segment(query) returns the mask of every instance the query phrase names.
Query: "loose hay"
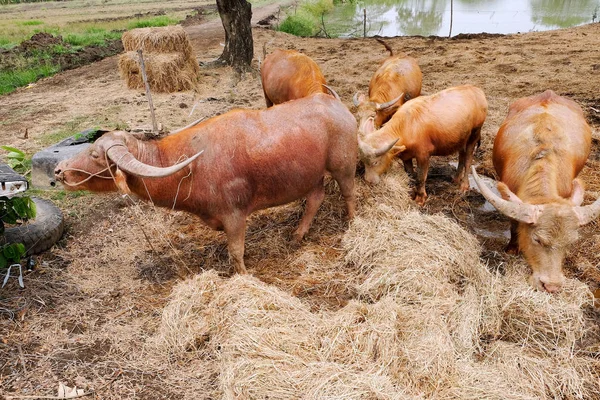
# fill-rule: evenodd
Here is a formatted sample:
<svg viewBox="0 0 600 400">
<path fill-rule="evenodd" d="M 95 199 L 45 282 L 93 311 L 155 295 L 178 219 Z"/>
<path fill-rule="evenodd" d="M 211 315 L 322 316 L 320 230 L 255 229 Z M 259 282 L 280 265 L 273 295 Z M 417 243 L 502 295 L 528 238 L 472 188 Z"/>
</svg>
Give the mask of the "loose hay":
<svg viewBox="0 0 600 400">
<path fill-rule="evenodd" d="M 341 243 L 345 256 L 338 260 L 338 267 L 349 270 L 348 285 L 354 285 L 355 298 L 340 310 L 312 312 L 308 303 L 251 276 L 219 277 L 212 271 L 177 285 L 163 314 L 163 323 L 152 342 L 160 355 L 182 360 L 188 358 L 190 349 L 202 349 L 202 357 L 212 357 L 216 365 L 215 396 L 224 398 L 289 399 L 404 399 L 411 398 L 462 399 L 482 399 L 597 398 L 600 393 L 600 362 L 577 350 L 586 330 L 586 308 L 592 305 L 589 289 L 575 281 L 569 281 L 562 292 L 556 296 L 531 290 L 526 281 L 527 269 L 521 261 L 509 265 L 506 276 L 491 272 L 479 260 L 480 247 L 473 236 L 443 215 L 428 216 L 411 210 L 405 179 L 399 174 L 391 174 L 382 184 L 397 189 L 376 202 L 361 200 L 358 217 L 350 225 Z M 320 256 L 307 249 L 289 263 L 293 266 L 304 265 L 313 273 L 318 273 Z M 360 191 L 373 190 L 365 186 L 358 186 Z"/>
</svg>

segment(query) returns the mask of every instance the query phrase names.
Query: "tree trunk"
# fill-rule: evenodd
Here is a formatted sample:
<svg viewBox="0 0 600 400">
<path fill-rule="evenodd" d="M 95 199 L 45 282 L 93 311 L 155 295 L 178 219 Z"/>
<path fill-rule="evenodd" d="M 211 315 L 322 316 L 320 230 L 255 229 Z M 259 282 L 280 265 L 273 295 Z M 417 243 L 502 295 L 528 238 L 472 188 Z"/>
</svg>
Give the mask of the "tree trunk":
<svg viewBox="0 0 600 400">
<path fill-rule="evenodd" d="M 252 15 L 251 4 L 244 0 L 216 0 L 217 6 L 225 31 L 225 48 L 219 60 L 231 66 L 238 71 L 245 71 L 249 69 L 253 56 L 253 41 L 251 27 L 251 17 Z"/>
</svg>

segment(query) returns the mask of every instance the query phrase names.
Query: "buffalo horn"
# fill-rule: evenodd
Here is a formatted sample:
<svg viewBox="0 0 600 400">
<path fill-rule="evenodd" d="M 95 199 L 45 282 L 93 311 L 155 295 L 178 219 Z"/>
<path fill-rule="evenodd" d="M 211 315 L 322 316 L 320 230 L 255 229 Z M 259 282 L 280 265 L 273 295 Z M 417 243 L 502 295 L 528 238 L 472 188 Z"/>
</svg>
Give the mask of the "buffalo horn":
<svg viewBox="0 0 600 400">
<path fill-rule="evenodd" d="M 359 93 L 360 92 L 356 92 L 354 96 L 353 97 L 353 104 L 357 107 L 358 107 L 360 103 L 358 99 Z"/>
<path fill-rule="evenodd" d="M 399 138 L 393 140 L 389 143 L 376 150 L 375 149 L 374 155 L 375 157 L 379 157 L 383 155 L 392 149 L 395 145 L 398 142 Z"/>
<path fill-rule="evenodd" d="M 136 159 L 129 151 L 125 145 L 117 144 L 108 148 L 107 153 L 108 157 L 121 169 L 136 176 L 148 178 L 152 178 L 165 177 L 174 174 L 195 160 L 204 150 L 201 151 L 180 163 L 169 167 L 157 167 L 145 164 Z"/>
<path fill-rule="evenodd" d="M 543 209 L 542 206 L 527 204 L 527 203 L 505 200 L 493 192 L 479 177 L 473 165 L 472 168 L 472 173 L 476 183 L 480 190 L 482 195 L 499 211 L 503 214 L 517 221 L 532 224 L 536 222 Z"/>
<path fill-rule="evenodd" d="M 338 100 L 341 101 L 341 100 L 338 94 L 330 87 L 328 85 L 322 84 L 322 86 L 326 88 L 330 93 L 333 96 Z"/>
<path fill-rule="evenodd" d="M 399 100 L 404 97 L 404 93 L 401 94 L 401 95 L 387 102 L 379 104 L 377 104 L 377 110 L 382 110 L 390 107 L 396 103 Z"/>
<path fill-rule="evenodd" d="M 594 203 L 587 206 L 578 206 L 574 207 L 574 210 L 577 215 L 579 219 L 580 226 L 586 225 L 597 218 L 600 214 L 600 197 Z"/>
</svg>

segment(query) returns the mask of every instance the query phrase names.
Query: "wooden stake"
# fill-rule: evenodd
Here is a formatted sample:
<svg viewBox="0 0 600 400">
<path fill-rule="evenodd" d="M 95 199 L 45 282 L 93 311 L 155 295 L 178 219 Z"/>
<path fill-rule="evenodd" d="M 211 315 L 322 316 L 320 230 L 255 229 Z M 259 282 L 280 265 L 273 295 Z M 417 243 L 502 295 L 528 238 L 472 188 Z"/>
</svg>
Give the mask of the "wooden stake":
<svg viewBox="0 0 600 400">
<path fill-rule="evenodd" d="M 363 37 L 366 38 L 366 8 L 364 8 L 363 11 Z"/>
<path fill-rule="evenodd" d="M 144 83 L 145 84 L 146 94 L 148 101 L 152 119 L 153 132 L 153 136 L 158 136 L 158 129 L 155 116 L 153 104 L 149 84 L 147 78 L 144 61 L 143 57 L 143 53 L 141 49 L 138 49 L 137 52 L 139 56 L 140 67 Z"/>
<path fill-rule="evenodd" d="M 448 37 L 450 38 L 451 36 L 453 20 L 453 0 L 450 1 L 451 9 L 451 13 L 450 26 L 449 33 Z"/>
</svg>

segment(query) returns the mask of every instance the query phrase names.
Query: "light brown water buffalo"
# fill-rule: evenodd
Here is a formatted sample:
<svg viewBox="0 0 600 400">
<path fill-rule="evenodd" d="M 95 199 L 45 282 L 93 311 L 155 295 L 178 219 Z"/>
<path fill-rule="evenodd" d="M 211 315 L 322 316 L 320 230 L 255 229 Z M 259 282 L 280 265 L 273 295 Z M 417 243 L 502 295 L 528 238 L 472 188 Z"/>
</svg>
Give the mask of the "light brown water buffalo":
<svg viewBox="0 0 600 400">
<path fill-rule="evenodd" d="M 394 157 L 397 156 L 403 160 L 407 173 L 413 174 L 412 158 L 417 160 L 417 181 L 414 200 L 420 205 L 424 204 L 427 197 L 425 185 L 431 156 L 446 156 L 459 152 L 459 162 L 455 181 L 460 184 L 460 191 L 467 191 L 469 187 L 467 171 L 471 163 L 474 150 L 480 139 L 481 129 L 487 114 L 487 102 L 483 91 L 475 86 L 465 85 L 447 89 L 433 95 L 418 97 L 402 105 L 387 124 L 380 129 L 358 139 L 361 160 L 365 163 L 365 179 L 370 183 L 378 183 L 380 175 L 388 169 Z"/>
<path fill-rule="evenodd" d="M 324 198 L 324 176 L 328 171 L 337 182 L 345 199 L 349 218 L 353 217 L 355 210 L 354 180 L 357 158 L 356 120 L 344 105 L 329 95 L 318 94 L 263 110 L 235 110 L 208 120 L 156 141 L 140 141 L 127 133 L 118 131 L 105 134 L 84 152 L 69 160 L 60 162 L 55 171 L 56 179 L 72 190 L 113 191 L 118 186 L 158 205 L 197 214 L 210 228 L 226 231 L 229 253 L 236 272 L 246 273 L 243 257 L 246 217 L 254 211 L 287 203 L 306 197 L 306 210 L 293 237 L 299 241 L 303 238 Z"/>
<path fill-rule="evenodd" d="M 379 129 L 383 124 L 389 120 L 396 111 L 404 102 L 417 97 L 421 94 L 422 78 L 422 73 L 415 59 L 402 53 L 394 56 L 392 50 L 384 41 L 377 39 L 390 52 L 390 56 L 384 60 L 372 77 L 369 86 L 368 97 L 357 92 L 353 99 L 354 105 L 358 107 L 357 114 L 359 121 L 359 131 L 363 134 L 367 134 L 375 129 Z"/>
<path fill-rule="evenodd" d="M 541 94 L 520 99 L 511 104 L 508 115 L 499 130 L 494 142 L 493 153 L 493 163 L 500 179 L 498 186 L 502 198 L 493 193 L 478 177 L 473 168 L 476 181 L 486 199 L 501 212 L 513 220 L 511 227 L 511 239 L 507 250 L 516 253 L 521 250 L 533 271 L 530 281 L 535 288 L 555 292 L 561 288 L 565 279 L 562 268 L 566 250 L 578 237 L 578 227 L 587 224 L 600 215 L 600 200 L 596 200 L 592 205 L 581 207 L 584 191 L 580 181 L 576 178 L 587 160 L 591 145 L 591 131 L 579 106 L 571 100 L 557 95 L 549 90 Z"/>
<path fill-rule="evenodd" d="M 326 81 L 318 65 L 309 57 L 294 50 L 286 50 L 278 49 L 266 56 L 261 67 L 261 78 L 266 104 L 268 108 L 275 104 L 280 104 L 292 100 L 302 98 L 317 93 L 330 93 L 325 86 Z"/>
</svg>

